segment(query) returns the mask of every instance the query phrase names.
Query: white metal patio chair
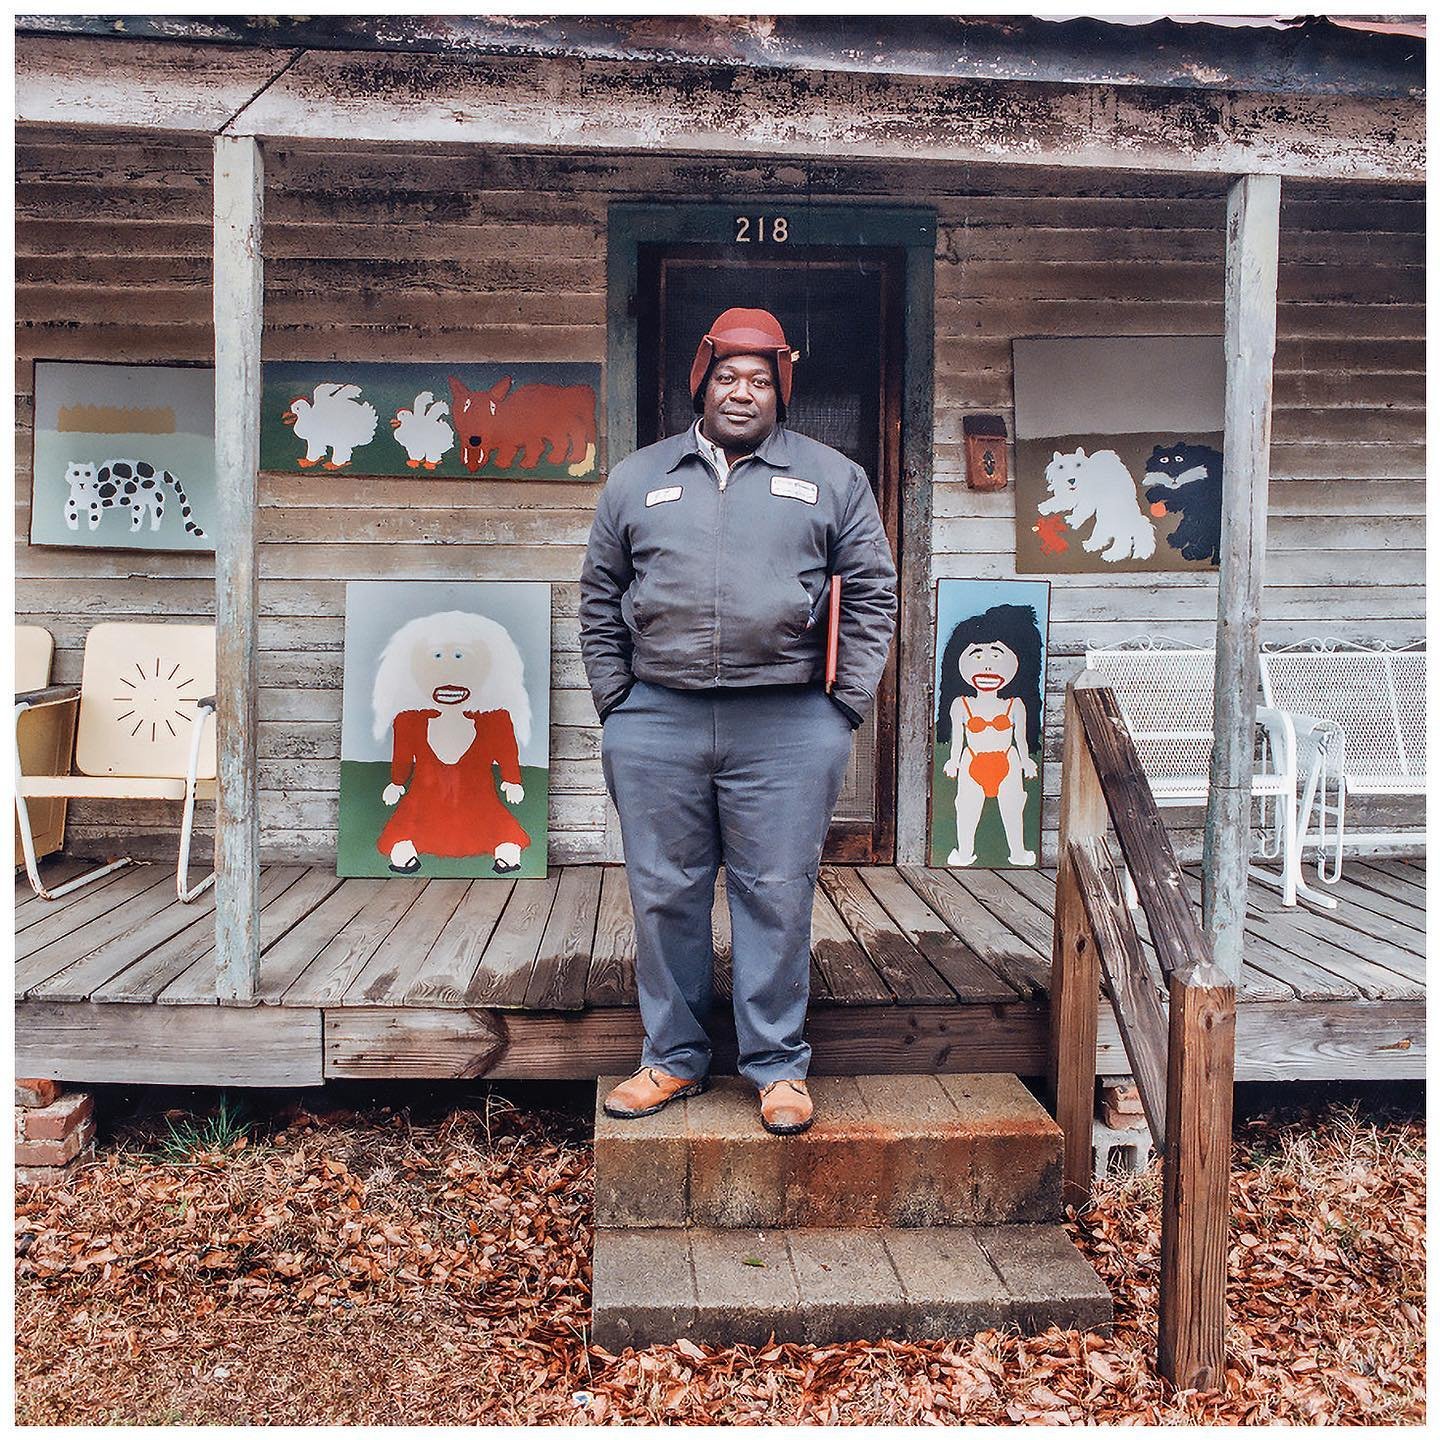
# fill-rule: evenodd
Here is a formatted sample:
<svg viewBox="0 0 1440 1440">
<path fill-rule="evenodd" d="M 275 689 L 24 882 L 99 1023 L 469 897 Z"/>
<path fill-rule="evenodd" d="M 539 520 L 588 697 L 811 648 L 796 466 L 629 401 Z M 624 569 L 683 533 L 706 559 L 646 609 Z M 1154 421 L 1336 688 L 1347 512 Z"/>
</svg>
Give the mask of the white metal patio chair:
<svg viewBox="0 0 1440 1440">
<path fill-rule="evenodd" d="M 107 623 L 94 626 L 86 638 L 81 685 L 53 686 L 16 694 L 16 810 L 27 874 L 36 895 L 53 900 L 134 861 L 127 857 L 104 864 L 52 890 L 44 885 L 39 874 L 28 801 L 53 799 L 180 800 L 183 804 L 176 886 L 179 900 L 189 903 L 214 882 L 214 870 L 194 887 L 187 883 L 195 801 L 214 798 L 216 785 L 215 708 L 215 632 L 213 626 L 147 623 Z M 50 706 L 77 709 L 73 763 L 55 767 L 67 773 L 26 774 L 19 742 L 20 723 L 26 716 Z"/>
<path fill-rule="evenodd" d="M 1213 734 L 1215 650 L 1147 634 L 1111 647 L 1086 648 L 1086 667 L 1101 674 L 1111 686 L 1131 732 L 1157 806 L 1203 805 L 1209 794 Z M 1307 887 L 1301 874 L 1298 835 L 1298 771 L 1295 732 L 1289 717 L 1281 709 L 1257 708 L 1258 753 L 1251 792 L 1262 808 L 1257 858 L 1281 862 L 1278 876 L 1259 868 L 1252 870 L 1256 878 L 1279 885 L 1286 905 L 1295 905 L 1300 893 L 1327 907 L 1335 902 Z"/>
<path fill-rule="evenodd" d="M 1263 645 L 1259 665 L 1265 703 L 1289 714 L 1296 735 L 1305 779 L 1299 810 L 1299 844 L 1317 846 L 1316 874 L 1322 883 L 1335 884 L 1341 878 L 1348 797 L 1424 797 L 1426 788 L 1426 707 L 1427 653 L 1423 644 L 1397 648 L 1324 639 L 1283 646 Z M 1366 832 L 1367 843 L 1414 843 L 1415 832 Z"/>
</svg>

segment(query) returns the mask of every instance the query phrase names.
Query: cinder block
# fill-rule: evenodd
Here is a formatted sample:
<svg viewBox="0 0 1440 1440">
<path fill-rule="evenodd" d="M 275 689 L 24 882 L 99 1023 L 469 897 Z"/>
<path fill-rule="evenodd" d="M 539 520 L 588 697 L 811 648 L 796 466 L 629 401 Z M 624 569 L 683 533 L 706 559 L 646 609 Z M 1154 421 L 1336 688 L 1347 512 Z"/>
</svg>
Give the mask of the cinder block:
<svg viewBox="0 0 1440 1440">
<path fill-rule="evenodd" d="M 62 1088 L 58 1082 L 48 1079 L 16 1079 L 15 1086 L 15 1103 L 17 1107 L 38 1108 L 52 1104 L 60 1094 Z"/>
<path fill-rule="evenodd" d="M 909 1139 L 898 1134 L 887 1118 L 868 1106 L 856 1077 L 826 1076 L 810 1080 L 809 1087 L 815 1106 L 815 1120 L 810 1130 L 796 1137 L 776 1137 L 785 1147 L 784 1201 L 779 1220 L 790 1227 L 882 1226 L 888 1222 L 894 1194 L 893 1176 L 897 1147 Z"/>
<path fill-rule="evenodd" d="M 603 1111 L 603 1098 L 622 1077 L 603 1077 L 598 1081 L 595 1124 L 595 1224 L 602 1227 L 679 1226 L 686 1222 L 688 1210 L 688 1164 L 685 1101 L 673 1102 L 654 1115 L 625 1120 L 609 1116 Z M 707 1097 L 696 1097 L 701 1104 Z"/>
<path fill-rule="evenodd" d="M 899 1229 L 883 1231 L 883 1241 L 899 1278 L 910 1315 L 908 1338 L 919 1340 L 962 1336 L 1009 1323 L 1012 1300 L 997 1270 L 982 1251 L 968 1227 L 932 1229 Z"/>
<path fill-rule="evenodd" d="M 1011 1319 L 1024 1333 L 1038 1333 L 1053 1325 L 1109 1333 L 1113 1320 L 1113 1302 L 1106 1287 L 1060 1225 L 1009 1225 L 976 1229 L 974 1237 L 999 1274 L 1010 1298 Z"/>
<path fill-rule="evenodd" d="M 968 1193 L 970 1202 L 966 1212 L 947 1215 L 947 1220 L 981 1223 L 1039 1223 L 1056 1220 L 1061 1214 L 1062 1134 L 1056 1122 L 1013 1074 L 936 1076 L 963 1118 L 969 1153 Z"/>
<path fill-rule="evenodd" d="M 47 1107 L 32 1109 L 17 1109 L 17 1138 L 29 1141 L 56 1141 L 63 1140 L 93 1116 L 94 1104 L 90 1093 L 73 1092 L 60 1097 Z"/>
<path fill-rule="evenodd" d="M 68 1164 L 93 1142 L 95 1131 L 94 1120 L 87 1119 L 62 1139 L 52 1140 L 28 1140 L 17 1142 L 14 1148 L 14 1163 L 18 1166 L 62 1166 Z"/>
<path fill-rule="evenodd" d="M 802 1326 L 807 1343 L 820 1344 L 904 1336 L 912 1318 L 900 1281 L 878 1230 L 796 1229 L 786 1234 L 798 1290 Z"/>
<path fill-rule="evenodd" d="M 610 1352 L 670 1343 L 693 1330 L 696 1310 L 696 1292 L 689 1250 L 689 1232 L 684 1229 L 596 1230 L 592 1274 L 592 1339 Z"/>
<path fill-rule="evenodd" d="M 764 1345 L 773 1337 L 776 1342 L 803 1342 L 806 1328 L 799 1307 L 799 1293 L 783 1232 L 742 1229 L 691 1229 L 689 1235 L 697 1298 L 697 1314 L 690 1338 L 711 1343 Z"/>
<path fill-rule="evenodd" d="M 717 1078 L 708 1093 L 686 1107 L 689 1167 L 689 1224 L 712 1227 L 774 1227 L 784 1223 L 784 1200 L 788 1166 L 795 1141 L 804 1137 L 775 1137 L 764 1130 L 760 1123 L 756 1088 L 736 1077 Z"/>
</svg>

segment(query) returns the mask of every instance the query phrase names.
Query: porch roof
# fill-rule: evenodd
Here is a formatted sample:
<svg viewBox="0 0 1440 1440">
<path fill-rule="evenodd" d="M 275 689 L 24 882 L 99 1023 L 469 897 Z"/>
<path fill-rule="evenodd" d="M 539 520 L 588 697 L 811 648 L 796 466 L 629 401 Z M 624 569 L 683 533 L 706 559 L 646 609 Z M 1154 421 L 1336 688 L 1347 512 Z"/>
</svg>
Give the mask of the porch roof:
<svg viewBox="0 0 1440 1440">
<path fill-rule="evenodd" d="M 600 43 L 584 30 L 511 33 L 463 30 L 469 45 L 443 44 L 444 32 L 400 50 L 378 48 L 390 18 L 373 20 L 368 44 L 329 29 L 327 44 L 276 25 L 250 39 L 164 41 L 35 30 L 24 20 L 16 42 L 17 121 L 276 138 L 744 155 L 914 160 L 1423 182 L 1425 105 L 1414 68 L 1423 45 L 1414 38 L 1350 34 L 1327 58 L 1257 68 L 1240 60 L 1300 32 L 1214 32 L 1236 63 L 1205 61 L 1206 46 L 1168 41 L 1143 65 L 1127 54 L 1135 33 L 1123 26 L 1093 37 L 1067 62 L 1070 26 L 1041 23 L 1034 64 L 1005 55 L 1017 38 L 992 20 L 979 46 L 962 30 L 907 51 L 882 20 L 874 40 L 840 29 L 810 49 L 777 20 L 769 32 L 750 21 L 721 31 L 676 21 L 681 39 Z M 1346 45 L 1357 55 L 1387 50 L 1371 81 L 1347 74 Z M 1196 27 L 1168 27 L 1188 41 Z"/>
</svg>

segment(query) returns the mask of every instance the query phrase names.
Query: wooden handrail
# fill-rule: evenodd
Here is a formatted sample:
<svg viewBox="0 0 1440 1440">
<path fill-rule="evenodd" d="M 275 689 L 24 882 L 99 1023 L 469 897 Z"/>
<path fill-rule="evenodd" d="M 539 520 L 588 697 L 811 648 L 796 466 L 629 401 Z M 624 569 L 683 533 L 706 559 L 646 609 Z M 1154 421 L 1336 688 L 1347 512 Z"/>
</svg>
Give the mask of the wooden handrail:
<svg viewBox="0 0 1440 1440">
<path fill-rule="evenodd" d="M 1059 853 L 1050 1011 L 1050 1071 L 1056 1118 L 1064 1133 L 1064 1193 L 1078 1206 L 1090 1200 L 1098 1012 L 1102 978 L 1164 1167 L 1158 1350 L 1159 1371 L 1180 1388 L 1220 1389 L 1224 1375 L 1224 1300 L 1235 1040 L 1235 987 L 1213 962 L 1133 743 L 1112 691 L 1098 676 L 1086 674 L 1066 689 Z M 1144 912 L 1169 1000 L 1168 1018 L 1105 839 L 1112 825 Z"/>
</svg>

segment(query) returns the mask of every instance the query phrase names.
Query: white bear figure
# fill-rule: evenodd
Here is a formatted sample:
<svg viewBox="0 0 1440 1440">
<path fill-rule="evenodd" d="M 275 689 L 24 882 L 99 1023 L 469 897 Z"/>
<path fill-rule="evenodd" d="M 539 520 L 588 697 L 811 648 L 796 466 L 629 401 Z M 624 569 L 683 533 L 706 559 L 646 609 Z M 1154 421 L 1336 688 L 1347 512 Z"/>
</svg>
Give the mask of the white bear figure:
<svg viewBox="0 0 1440 1440">
<path fill-rule="evenodd" d="M 1085 552 L 1101 552 L 1100 558 L 1111 563 L 1127 559 L 1146 560 L 1153 555 L 1157 544 L 1153 525 L 1140 508 L 1135 482 L 1117 453 L 1106 449 L 1087 457 L 1083 447 L 1071 453 L 1055 452 L 1045 474 L 1051 498 L 1038 504 L 1039 514 L 1063 514 L 1070 529 L 1077 530 L 1093 518 L 1094 526 L 1089 537 L 1082 542 Z"/>
</svg>

